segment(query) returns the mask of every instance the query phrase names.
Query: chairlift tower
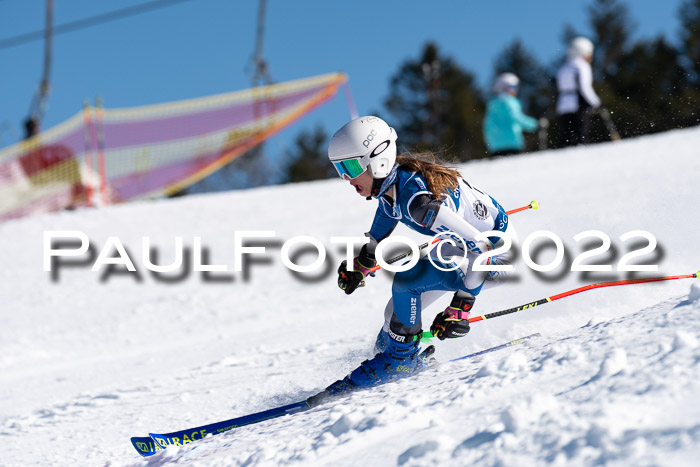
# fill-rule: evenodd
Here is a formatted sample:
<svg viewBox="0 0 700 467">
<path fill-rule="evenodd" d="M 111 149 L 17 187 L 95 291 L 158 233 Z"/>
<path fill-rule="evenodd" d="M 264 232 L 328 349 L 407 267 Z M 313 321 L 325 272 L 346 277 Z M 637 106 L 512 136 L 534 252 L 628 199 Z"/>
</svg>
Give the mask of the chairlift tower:
<svg viewBox="0 0 700 467">
<path fill-rule="evenodd" d="M 24 123 L 25 129 L 25 138 L 29 138 L 39 133 L 42 119 L 48 102 L 48 98 L 50 91 L 50 76 L 52 57 L 53 14 L 53 0 L 46 0 L 46 23 L 44 41 L 44 58 L 42 75 L 39 86 L 32 100 L 30 108 L 29 115 Z"/>
</svg>

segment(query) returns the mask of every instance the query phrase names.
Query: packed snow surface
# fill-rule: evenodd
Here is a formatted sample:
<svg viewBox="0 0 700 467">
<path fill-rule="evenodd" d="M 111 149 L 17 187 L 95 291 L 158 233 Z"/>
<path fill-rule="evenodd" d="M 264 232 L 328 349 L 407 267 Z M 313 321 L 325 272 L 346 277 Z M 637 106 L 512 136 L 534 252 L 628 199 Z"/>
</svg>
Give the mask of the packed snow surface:
<svg viewBox="0 0 700 467">
<path fill-rule="evenodd" d="M 180 430 L 302 400 L 342 377 L 369 356 L 391 291 L 391 275 L 383 271 L 349 297 L 337 289 L 335 271 L 345 252 L 329 241 L 332 236 L 359 236 L 369 229 L 376 203 L 362 200 L 345 181 L 324 181 L 58 213 L 0 224 L 0 465 L 402 465 L 696 465 L 700 455 L 700 281 L 693 279 L 596 289 L 474 325 L 466 338 L 435 344 L 440 365 L 414 377 L 350 395 L 305 412 L 244 427 L 142 459 L 131 446 L 129 437 Z M 631 278 L 695 273 L 700 267 L 700 129 L 695 128 L 620 142 L 469 163 L 459 167 L 465 178 L 510 209 L 538 200 L 541 209 L 511 216 L 521 242 L 534 232 L 546 229 L 562 239 L 566 254 L 560 268 L 537 274 L 519 260 L 517 279 L 478 296 L 474 315 L 532 302 L 588 283 Z M 293 276 L 280 260 L 281 243 L 297 235 L 316 236 L 328 249 L 327 270 Z M 83 231 L 90 240 L 92 254 L 68 259 L 74 264 L 43 271 L 44 231 Z M 597 230 L 611 238 L 611 249 L 583 263 L 611 264 L 612 272 L 570 272 L 573 258 L 602 244 L 593 237 L 575 241 L 577 233 Z M 640 237 L 622 242 L 620 235 L 639 230 L 651 233 L 658 242 L 654 251 L 632 260 L 632 264 L 658 264 L 658 272 L 617 272 L 619 259 L 649 242 Z M 244 271 L 236 272 L 235 232 L 275 231 L 275 237 L 258 240 L 267 253 L 254 255 Z M 120 267 L 92 272 L 91 267 L 111 236 L 119 238 L 138 272 L 129 273 Z M 176 237 L 183 237 L 185 266 L 171 273 L 153 274 L 143 265 L 143 237 L 149 237 L 153 263 L 167 266 L 176 258 Z M 457 362 L 447 360 L 534 333 L 542 335 L 516 346 Z M 201 238 L 203 264 L 226 265 L 229 272 L 192 272 L 196 237 Z M 555 258 L 551 242 L 539 241 L 529 251 L 541 265 Z M 424 328 L 449 300 L 448 295 L 423 312 Z M 395 233 L 423 242 L 423 238 L 400 226 Z M 311 264 L 316 254 L 304 251 L 296 262 Z"/>
</svg>

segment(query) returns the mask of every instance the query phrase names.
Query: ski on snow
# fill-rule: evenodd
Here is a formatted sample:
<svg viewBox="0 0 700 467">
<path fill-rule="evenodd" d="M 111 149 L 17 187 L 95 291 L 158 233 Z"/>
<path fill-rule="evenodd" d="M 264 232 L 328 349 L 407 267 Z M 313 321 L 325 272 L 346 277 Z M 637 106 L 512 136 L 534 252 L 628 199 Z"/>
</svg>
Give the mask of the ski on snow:
<svg viewBox="0 0 700 467">
<path fill-rule="evenodd" d="M 235 428 L 257 423 L 290 414 L 301 412 L 317 406 L 319 402 L 309 402 L 315 398 L 313 396 L 308 399 L 298 402 L 227 420 L 174 432 L 164 434 L 150 433 L 148 437 L 132 437 L 131 442 L 139 454 L 145 457 L 151 456 L 171 445 L 184 445 L 204 438 L 209 435 L 217 435 Z M 471 358 L 519 344 L 540 335 L 538 332 L 503 344 L 450 360 L 450 362 Z M 320 398 L 322 403 L 329 399 Z"/>
<path fill-rule="evenodd" d="M 235 428 L 260 422 L 305 410 L 311 407 L 306 400 L 294 403 L 231 419 L 171 433 L 163 434 L 150 433 L 148 437 L 131 437 L 131 443 L 142 456 L 147 457 L 154 454 L 170 445 L 181 445 L 188 444 L 203 438 L 210 434 L 216 435 Z"/>
</svg>

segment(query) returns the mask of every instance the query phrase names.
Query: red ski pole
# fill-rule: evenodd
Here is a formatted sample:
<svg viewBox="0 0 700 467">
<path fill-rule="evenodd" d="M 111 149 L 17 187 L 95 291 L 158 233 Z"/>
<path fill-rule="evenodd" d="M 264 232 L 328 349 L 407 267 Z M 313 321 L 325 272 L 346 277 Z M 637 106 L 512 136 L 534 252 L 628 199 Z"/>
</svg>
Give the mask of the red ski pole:
<svg viewBox="0 0 700 467">
<path fill-rule="evenodd" d="M 534 200 L 528 205 L 515 209 L 506 212 L 507 216 L 524 210 L 530 209 L 537 210 L 539 206 L 538 202 Z"/>
<path fill-rule="evenodd" d="M 536 306 L 548 303 L 586 291 L 599 288 L 619 286 L 681 279 L 700 278 L 700 271 L 692 274 L 646 278 L 628 280 L 612 281 L 591 284 L 567 291 L 515 307 L 478 316 L 471 317 L 467 320 L 471 323 L 482 321 L 532 308 Z M 434 337 L 429 331 L 424 331 L 422 337 L 425 340 L 429 340 Z"/>
<path fill-rule="evenodd" d="M 700 271 L 693 274 L 647 278 L 636 279 L 604 282 L 591 284 L 574 289 L 548 297 L 529 303 L 512 308 L 469 318 L 469 323 L 485 320 L 531 308 L 540 305 L 548 303 L 586 291 L 599 288 L 646 283 L 681 279 L 698 278 L 700 275 Z"/>
</svg>

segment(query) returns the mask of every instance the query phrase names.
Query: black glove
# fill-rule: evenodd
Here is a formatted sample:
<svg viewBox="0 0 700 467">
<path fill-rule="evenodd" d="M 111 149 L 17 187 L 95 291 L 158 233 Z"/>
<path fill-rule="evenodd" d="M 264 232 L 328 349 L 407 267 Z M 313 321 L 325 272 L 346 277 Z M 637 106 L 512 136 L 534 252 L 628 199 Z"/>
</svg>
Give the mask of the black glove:
<svg viewBox="0 0 700 467">
<path fill-rule="evenodd" d="M 364 280 L 367 274 L 371 273 L 371 269 L 376 265 L 376 261 L 373 255 L 368 254 L 365 245 L 358 256 L 354 258 L 352 268 L 353 269 L 347 270 L 347 260 L 342 261 L 338 270 L 339 277 L 337 285 L 349 295 L 358 288 L 365 285 Z"/>
<path fill-rule="evenodd" d="M 430 329 L 431 334 L 441 340 L 448 338 L 457 338 L 465 336 L 470 330 L 468 318 L 475 299 L 474 297 L 459 297 L 455 295 L 450 305 L 444 311 L 437 314 Z"/>
</svg>

